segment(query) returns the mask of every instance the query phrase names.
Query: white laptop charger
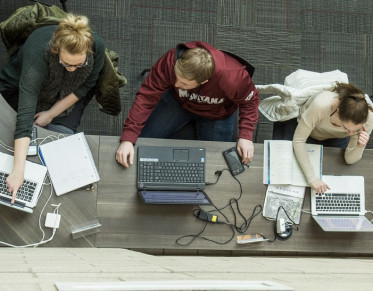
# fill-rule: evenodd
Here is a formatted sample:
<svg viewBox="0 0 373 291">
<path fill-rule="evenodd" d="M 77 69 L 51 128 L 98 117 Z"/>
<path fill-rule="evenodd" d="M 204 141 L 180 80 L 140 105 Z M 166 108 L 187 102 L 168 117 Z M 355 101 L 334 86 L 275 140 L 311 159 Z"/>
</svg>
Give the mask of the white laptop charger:
<svg viewBox="0 0 373 291">
<path fill-rule="evenodd" d="M 51 228 L 55 228 L 55 229 L 59 228 L 61 217 L 61 215 L 60 214 L 52 213 L 47 213 L 45 223 L 45 227 Z"/>
</svg>

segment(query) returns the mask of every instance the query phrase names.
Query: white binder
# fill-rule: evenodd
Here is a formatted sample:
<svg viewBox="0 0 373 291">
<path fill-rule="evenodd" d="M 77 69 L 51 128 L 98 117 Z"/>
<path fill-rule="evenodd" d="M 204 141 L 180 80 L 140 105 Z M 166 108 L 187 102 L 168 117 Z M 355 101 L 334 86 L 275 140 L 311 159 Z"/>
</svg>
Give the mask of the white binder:
<svg viewBox="0 0 373 291">
<path fill-rule="evenodd" d="M 47 167 L 54 188 L 57 196 L 64 194 L 96 182 L 100 179 L 92 154 L 86 139 L 83 133 L 78 133 L 73 135 L 44 144 L 39 145 L 39 154 L 43 164 Z"/>
</svg>

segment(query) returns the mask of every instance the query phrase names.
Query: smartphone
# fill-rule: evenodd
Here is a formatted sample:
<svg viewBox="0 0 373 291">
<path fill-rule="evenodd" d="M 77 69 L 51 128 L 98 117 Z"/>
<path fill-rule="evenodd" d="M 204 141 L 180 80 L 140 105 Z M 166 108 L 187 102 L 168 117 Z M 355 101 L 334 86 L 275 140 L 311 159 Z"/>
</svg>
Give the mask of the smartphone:
<svg viewBox="0 0 373 291">
<path fill-rule="evenodd" d="M 31 139 L 30 137 L 30 142 L 27 154 L 28 156 L 32 156 L 36 155 L 38 150 L 37 135 L 37 127 L 33 126 L 32 130 Z"/>
<path fill-rule="evenodd" d="M 223 150 L 223 155 L 231 173 L 234 176 L 241 173 L 245 170 L 237 151 L 235 147 L 233 147 L 224 151 Z"/>
</svg>

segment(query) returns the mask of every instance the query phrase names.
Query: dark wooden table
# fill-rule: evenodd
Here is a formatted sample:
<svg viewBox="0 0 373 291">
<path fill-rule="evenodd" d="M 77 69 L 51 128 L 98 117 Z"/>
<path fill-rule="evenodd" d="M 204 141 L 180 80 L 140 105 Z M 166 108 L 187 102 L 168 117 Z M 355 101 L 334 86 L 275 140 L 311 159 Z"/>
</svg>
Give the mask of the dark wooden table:
<svg viewBox="0 0 373 291">
<path fill-rule="evenodd" d="M 4 206 L 0 204 L 0 241 L 19 246 L 40 242 L 43 234 L 39 227 L 39 219 L 42 227 L 45 232 L 45 240 L 49 238 L 52 233 L 52 229 L 44 227 L 46 213 L 51 212 L 56 208 L 50 204 L 60 204 L 59 211 L 61 215 L 61 222 L 52 241 L 48 242 L 45 246 L 52 247 L 95 247 L 95 235 L 91 235 L 76 239 L 72 238 L 71 231 L 78 226 L 87 225 L 92 221 L 97 219 L 96 209 L 97 191 L 97 185 L 93 191 L 88 191 L 84 189 L 71 192 L 61 196 L 57 197 L 53 191 L 50 201 L 47 203 L 51 188 L 50 186 L 45 185 L 41 196 L 32 214 L 27 213 Z M 8 105 L 0 95 L 0 139 L 3 145 L 14 147 L 14 135 L 16 114 Z M 88 142 L 94 159 L 97 167 L 98 166 L 99 144 L 99 136 L 86 136 Z M 59 134 L 38 127 L 38 136 L 42 138 L 51 135 L 57 136 Z M 40 163 L 38 156 L 28 157 L 28 160 Z M 13 154 L 0 145 L 0 151 L 9 154 Z M 44 204 L 46 208 L 43 210 Z M 49 179 L 46 179 L 47 184 Z"/>
<path fill-rule="evenodd" d="M 177 254 L 181 253 L 198 254 L 208 254 L 225 253 L 229 254 L 320 255 L 373 255 L 373 233 L 326 233 L 314 222 L 310 214 L 303 212 L 298 231 L 294 231 L 291 238 L 287 241 L 263 242 L 255 244 L 239 245 L 236 242 L 237 231 L 230 242 L 226 243 L 232 235 L 232 229 L 227 225 L 208 223 L 202 236 L 220 243 L 214 243 L 197 237 L 192 243 L 186 246 L 179 246 L 175 241 L 182 236 L 198 234 L 205 226 L 205 222 L 198 219 L 192 214 L 196 206 L 161 205 L 144 205 L 138 195 L 136 188 L 136 164 L 128 170 L 115 162 L 114 155 L 118 142 L 118 137 L 100 137 L 100 147 L 99 160 L 101 181 L 99 183 L 97 206 L 97 214 L 103 226 L 96 239 L 96 247 L 115 247 L 137 249 L 152 253 Z M 373 150 L 366 150 L 362 160 L 353 165 L 345 165 L 342 149 L 324 148 L 323 173 L 338 175 L 365 175 L 366 191 L 366 209 L 373 209 L 373 174 L 372 170 Z M 245 172 L 235 177 L 242 183 L 243 192 L 238 204 L 245 218 L 249 218 L 257 205 L 263 205 L 266 187 L 262 182 L 263 166 L 263 144 L 256 144 L 254 160 Z M 206 147 L 207 152 L 206 161 L 206 182 L 216 182 L 215 171 L 227 168 L 221 152 L 235 143 L 152 139 L 139 138 L 138 145 L 165 145 Z M 224 208 L 232 198 L 239 199 L 240 186 L 228 171 L 224 171 L 217 184 L 208 186 L 205 190 L 217 208 Z M 274 222 L 266 219 L 260 214 L 253 219 L 246 233 L 262 233 L 269 238 L 274 238 Z M 307 189 L 303 210 L 310 211 L 309 187 Z M 233 224 L 234 216 L 230 208 L 226 207 L 222 211 Z M 242 225 L 243 219 L 237 215 L 237 224 Z M 189 243 L 191 236 L 180 241 L 182 243 Z M 213 207 L 202 207 L 209 210 Z M 224 219 L 219 213 L 219 219 Z"/>
<path fill-rule="evenodd" d="M 316 224 L 308 213 L 303 213 L 298 231 L 293 232 L 292 237 L 286 241 L 264 242 L 239 246 L 236 242 L 237 232 L 232 233 L 231 227 L 223 224 L 206 223 L 196 218 L 192 212 L 198 207 L 181 205 L 144 205 L 138 196 L 136 186 L 136 163 L 129 170 L 117 163 L 114 156 L 119 143 L 119 137 L 101 136 L 86 136 L 101 178 L 93 191 L 79 190 L 57 197 L 54 193 L 42 213 L 40 222 L 44 226 L 46 212 L 52 212 L 54 208 L 51 204 L 61 203 L 60 212 L 62 216 L 60 227 L 57 231 L 54 239 L 44 246 L 51 247 L 116 247 L 133 249 L 155 254 L 270 255 L 322 255 L 369 256 L 373 255 L 373 233 L 326 233 Z M 39 228 L 39 216 L 48 197 L 50 189 L 47 185 L 32 215 L 0 205 L 0 240 L 17 245 L 31 244 L 40 241 L 42 234 Z M 346 165 L 343 159 L 343 151 L 335 148 L 324 148 L 323 173 L 338 175 L 361 175 L 365 177 L 366 200 L 366 208 L 373 211 L 373 173 L 372 168 L 373 150 L 365 150 L 362 160 L 353 165 Z M 266 187 L 262 182 L 263 166 L 263 144 L 255 144 L 255 155 L 249 169 L 236 177 L 242 184 L 242 196 L 238 201 L 239 208 L 245 219 L 249 218 L 258 205 L 263 205 Z M 152 139 L 139 138 L 138 145 L 158 145 L 197 146 L 206 148 L 206 182 L 216 182 L 215 172 L 227 168 L 221 152 L 231 147 L 235 143 Z M 205 191 L 230 222 L 234 223 L 234 215 L 230 207 L 226 207 L 230 200 L 240 198 L 240 186 L 228 171 L 224 171 L 217 184 L 207 186 Z M 0 138 L 5 145 L 13 145 L 13 136 L 15 124 L 15 113 L 0 97 Z M 246 233 L 262 233 L 269 238 L 274 238 L 274 222 L 265 219 L 261 213 L 252 220 Z M 99 233 L 76 239 L 72 238 L 71 227 L 88 223 L 97 218 L 102 225 Z M 309 189 L 307 189 L 303 210 L 310 211 Z M 193 236 L 203 230 L 202 236 L 218 243 L 199 238 L 192 240 Z M 52 133 L 40 128 L 39 136 L 44 137 Z M 235 207 L 238 226 L 244 222 L 243 218 L 237 215 L 237 208 Z M 177 245 L 176 240 L 187 235 L 191 236 L 179 241 L 186 246 Z M 52 230 L 45 228 L 45 239 L 50 237 Z M 38 162 L 38 157 L 33 157 L 29 159 Z M 225 220 L 222 214 L 218 214 L 219 219 Z M 214 207 L 202 207 L 208 211 Z M 1 146 L 0 151 L 6 152 Z"/>
</svg>

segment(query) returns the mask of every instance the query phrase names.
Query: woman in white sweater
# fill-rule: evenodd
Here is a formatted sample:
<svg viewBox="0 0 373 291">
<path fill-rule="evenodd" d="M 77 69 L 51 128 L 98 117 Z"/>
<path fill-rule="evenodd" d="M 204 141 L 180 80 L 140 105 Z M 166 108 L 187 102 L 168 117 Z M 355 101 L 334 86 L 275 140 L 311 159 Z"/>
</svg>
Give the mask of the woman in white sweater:
<svg viewBox="0 0 373 291">
<path fill-rule="evenodd" d="M 373 126 L 373 113 L 366 100 L 363 92 L 358 88 L 351 84 L 339 83 L 332 92 L 326 91 L 309 99 L 302 107 L 298 119 L 298 123 L 293 138 L 293 146 L 296 157 L 301 167 L 310 186 L 317 192 L 322 193 L 330 189 L 328 185 L 321 180 L 315 173 L 308 156 L 305 143 L 317 143 L 329 146 L 340 147 L 346 148 L 344 156 L 346 163 L 352 164 L 360 160 L 365 147 L 368 142 Z"/>
</svg>

